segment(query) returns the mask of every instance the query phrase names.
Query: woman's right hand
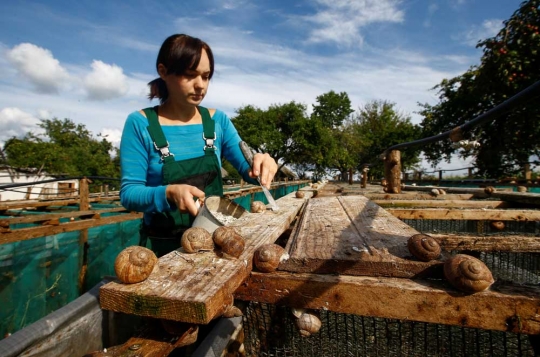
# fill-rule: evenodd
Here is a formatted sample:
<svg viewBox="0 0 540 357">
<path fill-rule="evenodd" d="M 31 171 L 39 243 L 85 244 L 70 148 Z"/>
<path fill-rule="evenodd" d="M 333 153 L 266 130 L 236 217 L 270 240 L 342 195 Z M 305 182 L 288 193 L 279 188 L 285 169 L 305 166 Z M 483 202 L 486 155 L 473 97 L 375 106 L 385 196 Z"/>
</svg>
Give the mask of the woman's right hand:
<svg viewBox="0 0 540 357">
<path fill-rule="evenodd" d="M 204 202 L 205 195 L 204 191 L 201 190 L 194 186 L 183 184 L 171 184 L 166 187 L 166 196 L 168 201 L 176 205 L 180 212 L 188 212 L 191 216 L 196 216 L 198 212 L 198 207 L 195 202 L 194 197 L 197 197 L 201 203 Z"/>
</svg>

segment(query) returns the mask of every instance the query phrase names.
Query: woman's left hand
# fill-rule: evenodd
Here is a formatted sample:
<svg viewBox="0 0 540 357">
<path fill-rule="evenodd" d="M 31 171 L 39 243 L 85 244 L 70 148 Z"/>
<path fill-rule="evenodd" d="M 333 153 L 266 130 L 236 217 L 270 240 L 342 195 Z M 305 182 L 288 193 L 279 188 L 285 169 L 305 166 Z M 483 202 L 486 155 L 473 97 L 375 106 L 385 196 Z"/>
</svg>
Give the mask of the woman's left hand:
<svg viewBox="0 0 540 357">
<path fill-rule="evenodd" d="M 261 184 L 270 189 L 271 183 L 277 171 L 278 166 L 274 159 L 268 154 L 256 153 L 253 158 L 253 168 L 249 173 L 250 177 L 255 178 L 259 177 Z"/>
</svg>

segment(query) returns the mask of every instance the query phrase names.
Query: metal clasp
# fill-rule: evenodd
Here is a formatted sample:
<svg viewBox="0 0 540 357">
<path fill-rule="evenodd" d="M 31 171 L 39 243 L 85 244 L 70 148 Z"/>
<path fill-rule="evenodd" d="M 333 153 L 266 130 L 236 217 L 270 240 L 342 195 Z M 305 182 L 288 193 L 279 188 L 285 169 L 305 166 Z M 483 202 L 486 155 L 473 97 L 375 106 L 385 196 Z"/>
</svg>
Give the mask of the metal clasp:
<svg viewBox="0 0 540 357">
<path fill-rule="evenodd" d="M 169 156 L 174 156 L 174 154 L 170 152 L 169 147 L 169 145 L 168 140 L 166 146 L 162 147 L 158 147 L 156 143 L 154 141 L 154 146 L 156 150 L 160 152 L 161 161 L 165 160 L 163 159 Z"/>
<path fill-rule="evenodd" d="M 206 138 L 203 131 L 203 133 L 202 136 L 205 141 L 205 145 L 204 150 L 209 149 L 215 149 L 214 144 L 216 137 L 216 132 L 214 132 L 214 137 L 212 138 Z"/>
</svg>

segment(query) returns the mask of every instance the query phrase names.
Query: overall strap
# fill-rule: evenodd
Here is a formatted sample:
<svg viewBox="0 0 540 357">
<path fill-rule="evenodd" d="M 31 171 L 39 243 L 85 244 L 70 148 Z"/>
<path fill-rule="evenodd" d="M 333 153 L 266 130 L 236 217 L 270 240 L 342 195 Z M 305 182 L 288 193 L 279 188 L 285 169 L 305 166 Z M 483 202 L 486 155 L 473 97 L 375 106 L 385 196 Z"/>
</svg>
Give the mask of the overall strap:
<svg viewBox="0 0 540 357">
<path fill-rule="evenodd" d="M 215 151 L 214 143 L 216 138 L 215 127 L 215 122 L 211 119 L 210 114 L 207 108 L 200 106 L 198 106 L 199 113 L 201 114 L 203 125 L 203 140 L 205 141 L 205 145 L 204 149 L 205 151 L 205 155 L 213 155 Z"/>
<path fill-rule="evenodd" d="M 174 161 L 174 154 L 171 153 L 169 149 L 169 144 L 164 134 L 161 126 L 158 119 L 158 106 L 152 107 L 143 109 L 144 112 L 149 122 L 149 126 L 147 128 L 153 141 L 155 149 L 160 152 L 161 160 L 164 162 Z"/>
</svg>

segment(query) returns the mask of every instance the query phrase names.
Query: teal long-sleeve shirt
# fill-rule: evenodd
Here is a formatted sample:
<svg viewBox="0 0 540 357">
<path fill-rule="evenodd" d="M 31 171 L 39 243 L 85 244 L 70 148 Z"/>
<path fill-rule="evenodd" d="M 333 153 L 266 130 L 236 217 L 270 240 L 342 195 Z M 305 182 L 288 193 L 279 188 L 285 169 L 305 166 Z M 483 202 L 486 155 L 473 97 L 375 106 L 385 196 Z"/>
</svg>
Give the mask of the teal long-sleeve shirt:
<svg viewBox="0 0 540 357">
<path fill-rule="evenodd" d="M 159 153 L 155 148 L 147 128 L 148 124 L 147 118 L 137 110 L 128 116 L 123 129 L 120 147 L 121 181 L 120 197 L 122 205 L 127 209 L 144 213 L 145 224 L 149 224 L 151 213 L 170 211 L 177 208 L 167 202 L 166 195 L 166 185 L 162 185 L 162 166 Z M 232 122 L 224 112 L 216 110 L 212 118 L 215 122 L 216 139 L 214 143 L 218 160 L 221 166 L 221 157 L 225 158 L 235 167 L 245 180 L 254 183 L 255 181 L 248 176 L 249 166 L 239 147 L 240 137 Z M 187 125 L 162 125 L 162 129 L 169 144 L 169 149 L 177 161 L 203 156 L 204 152 L 203 128 L 202 124 L 191 124 Z"/>
</svg>

